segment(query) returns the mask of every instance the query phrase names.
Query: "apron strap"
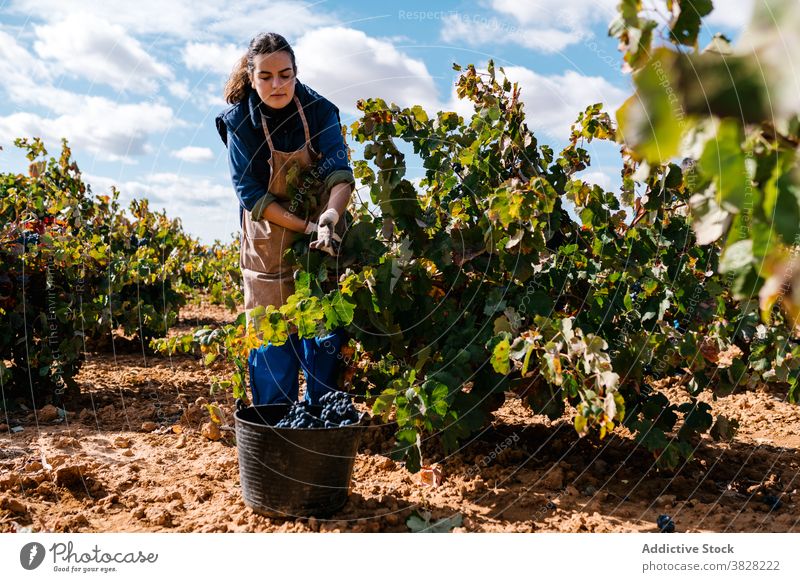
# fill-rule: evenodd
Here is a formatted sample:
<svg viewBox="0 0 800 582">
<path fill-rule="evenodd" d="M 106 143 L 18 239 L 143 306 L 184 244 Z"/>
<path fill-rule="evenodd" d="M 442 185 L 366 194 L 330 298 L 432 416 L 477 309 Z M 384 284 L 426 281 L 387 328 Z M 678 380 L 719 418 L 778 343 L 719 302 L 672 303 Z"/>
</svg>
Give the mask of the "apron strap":
<svg viewBox="0 0 800 582">
<path fill-rule="evenodd" d="M 310 135 L 309 128 L 304 112 L 303 108 L 296 94 L 295 93 L 294 99 L 303 124 L 304 130 L 305 139 L 306 143 L 310 145 Z"/>
<path fill-rule="evenodd" d="M 313 148 L 311 145 L 310 132 L 306 117 L 302 106 L 296 94 L 293 98 L 301 118 L 304 130 L 305 144 L 314 152 Z M 263 113 L 260 114 L 265 136 L 271 152 L 275 150 L 267 124 L 266 118 Z"/>
<path fill-rule="evenodd" d="M 264 132 L 268 145 L 270 149 L 270 155 L 271 157 L 271 152 L 275 151 L 267 125 L 267 120 L 264 114 L 261 112 L 261 119 Z"/>
</svg>

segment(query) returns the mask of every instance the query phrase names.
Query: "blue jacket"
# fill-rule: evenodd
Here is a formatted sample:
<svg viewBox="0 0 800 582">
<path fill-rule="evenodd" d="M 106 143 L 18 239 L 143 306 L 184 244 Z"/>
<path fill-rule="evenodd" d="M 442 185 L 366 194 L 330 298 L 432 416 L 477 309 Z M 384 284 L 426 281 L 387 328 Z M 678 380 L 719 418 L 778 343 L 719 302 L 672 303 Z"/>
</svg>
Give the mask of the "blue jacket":
<svg viewBox="0 0 800 582">
<path fill-rule="evenodd" d="M 301 148 L 305 140 L 302 121 L 293 102 L 277 112 L 271 112 L 263 103 L 255 90 L 250 89 L 246 98 L 219 113 L 215 120 L 217 129 L 228 150 L 228 160 L 233 185 L 240 203 L 240 222 L 244 211 L 250 212 L 253 220 L 259 220 L 263 211 L 276 197 L 267 191 L 270 175 L 268 161 L 270 153 L 261 123 L 261 112 L 267 117 L 267 123 L 274 146 L 281 151 L 295 151 Z M 349 164 L 348 150 L 341 132 L 341 125 L 338 107 L 296 79 L 295 92 L 303 108 L 308 124 L 313 149 L 322 154 L 319 164 L 327 192 L 336 184 L 344 182 L 354 185 L 354 177 Z"/>
</svg>

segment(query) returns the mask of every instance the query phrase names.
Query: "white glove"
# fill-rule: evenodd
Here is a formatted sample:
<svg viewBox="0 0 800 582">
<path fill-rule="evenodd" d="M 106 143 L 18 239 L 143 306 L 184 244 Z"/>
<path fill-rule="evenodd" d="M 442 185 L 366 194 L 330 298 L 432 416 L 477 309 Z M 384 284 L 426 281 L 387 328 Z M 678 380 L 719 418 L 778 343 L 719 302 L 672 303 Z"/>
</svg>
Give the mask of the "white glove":
<svg viewBox="0 0 800 582">
<path fill-rule="evenodd" d="M 318 239 L 310 243 L 309 248 L 323 251 L 332 256 L 337 256 L 339 245 L 341 238 L 333 231 L 339 220 L 339 214 L 334 208 L 328 208 L 319 217 L 316 231 Z"/>
<path fill-rule="evenodd" d="M 309 221 L 305 228 L 305 234 L 311 234 L 316 231 L 318 227 L 317 223 L 316 223 Z"/>
</svg>

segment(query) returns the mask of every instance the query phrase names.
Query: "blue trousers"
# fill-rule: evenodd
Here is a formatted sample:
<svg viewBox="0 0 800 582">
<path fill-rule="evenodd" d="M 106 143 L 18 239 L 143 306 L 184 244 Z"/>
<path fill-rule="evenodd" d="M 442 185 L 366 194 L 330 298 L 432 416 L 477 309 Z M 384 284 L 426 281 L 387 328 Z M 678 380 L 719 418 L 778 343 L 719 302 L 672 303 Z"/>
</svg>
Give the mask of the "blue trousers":
<svg viewBox="0 0 800 582">
<path fill-rule="evenodd" d="M 300 339 L 296 333 L 289 336 L 289 341 L 279 346 L 269 343 L 251 351 L 248 360 L 253 405 L 289 403 L 298 401 L 299 385 L 299 370 L 302 369 L 306 380 L 306 389 L 304 400 L 315 406 L 326 392 L 338 389 L 337 382 L 341 362 L 340 349 L 346 339 L 346 332 L 340 328 L 323 337 Z"/>
</svg>

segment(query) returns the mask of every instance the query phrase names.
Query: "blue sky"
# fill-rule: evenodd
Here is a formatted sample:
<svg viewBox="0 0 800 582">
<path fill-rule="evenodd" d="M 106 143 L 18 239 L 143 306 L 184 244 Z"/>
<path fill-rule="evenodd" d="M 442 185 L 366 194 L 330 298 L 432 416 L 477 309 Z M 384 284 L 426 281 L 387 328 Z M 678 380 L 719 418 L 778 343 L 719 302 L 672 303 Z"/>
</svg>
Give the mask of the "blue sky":
<svg viewBox="0 0 800 582">
<path fill-rule="evenodd" d="M 452 63 L 484 65 L 491 58 L 521 85 L 529 124 L 541 142 L 562 146 L 570 124 L 587 104 L 603 101 L 612 112 L 629 93 L 629 77 L 622 73 L 615 41 L 605 34 L 617 0 L 504 0 L 383 3 L 335 0 L 317 2 L 244 0 L 235 4 L 200 0 L 78 0 L 11 0 L 0 4 L 0 147 L 0 167 L 3 171 L 26 172 L 26 162 L 13 145 L 14 137 L 40 136 L 53 156 L 60 151 L 60 137 L 68 138 L 75 159 L 96 194 L 108 192 L 113 183 L 121 192 L 123 201 L 142 196 L 181 219 L 187 229 L 206 243 L 238 231 L 237 202 L 228 171 L 226 151 L 214 127 L 214 116 L 226 106 L 220 95 L 229 72 L 253 35 L 266 30 L 283 34 L 295 48 L 300 79 L 340 107 L 345 125 L 356 119 L 355 100 L 376 95 L 403 106 L 421 104 L 429 111 L 454 110 L 467 115 L 469 107 L 454 96 Z M 748 18 L 754 0 L 729 0 L 707 20 L 709 27 L 735 37 Z M 611 189 L 619 184 L 616 148 L 609 144 L 592 147 L 593 165 L 585 178 Z M 410 179 L 422 175 L 418 162 L 408 159 Z M 368 200 L 368 191 L 359 189 L 359 197 Z"/>
</svg>

